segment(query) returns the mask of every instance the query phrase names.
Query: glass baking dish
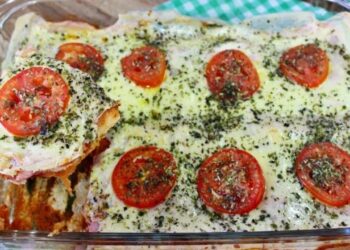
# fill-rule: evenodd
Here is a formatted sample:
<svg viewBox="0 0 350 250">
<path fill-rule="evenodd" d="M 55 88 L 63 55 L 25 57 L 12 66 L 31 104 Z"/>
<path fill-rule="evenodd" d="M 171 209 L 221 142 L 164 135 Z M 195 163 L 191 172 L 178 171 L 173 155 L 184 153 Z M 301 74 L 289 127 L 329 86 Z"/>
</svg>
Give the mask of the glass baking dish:
<svg viewBox="0 0 350 250">
<path fill-rule="evenodd" d="M 0 231 L 0 248 L 10 248 L 75 249 L 77 245 L 82 248 L 94 249 L 109 245 L 166 245 L 165 249 L 179 249 L 191 244 L 194 248 L 204 244 L 215 246 L 239 247 L 241 249 L 300 249 L 314 249 L 326 245 L 338 246 L 342 249 L 350 249 L 350 227 L 340 229 L 305 230 L 297 231 L 240 232 L 204 233 L 84 233 L 65 232 L 52 236 L 48 236 L 48 232 L 36 231 Z M 28 12 L 35 12 L 49 21 L 60 21 L 69 20 L 86 22 L 98 27 L 105 27 L 117 21 L 119 13 L 134 10 L 147 10 L 164 1 L 161 0 L 135 1 L 113 0 L 6 0 L 0 2 L 0 60 L 4 59 L 16 18 Z M 321 0 L 308 1 L 334 12 L 345 11 L 339 5 Z M 330 249 L 322 247 L 318 249 Z"/>
</svg>

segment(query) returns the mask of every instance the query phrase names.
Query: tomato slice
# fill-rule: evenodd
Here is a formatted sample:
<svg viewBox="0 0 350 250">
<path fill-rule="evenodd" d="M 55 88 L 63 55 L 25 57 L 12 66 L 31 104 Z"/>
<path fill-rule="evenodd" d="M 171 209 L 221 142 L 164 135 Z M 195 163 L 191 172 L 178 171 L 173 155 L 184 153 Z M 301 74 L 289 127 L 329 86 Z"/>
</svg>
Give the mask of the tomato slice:
<svg viewBox="0 0 350 250">
<path fill-rule="evenodd" d="M 216 213 L 237 214 L 244 214 L 249 212 L 257 207 L 261 201 L 263 197 L 265 189 L 265 182 L 260 165 L 255 158 L 246 151 L 235 149 L 224 149 L 217 152 L 205 160 L 201 165 L 198 172 L 197 181 L 197 189 L 200 197 L 207 206 L 212 208 Z"/>
<path fill-rule="evenodd" d="M 328 75 L 329 69 L 329 60 L 327 55 L 325 51 L 313 44 L 308 44 L 304 45 L 300 45 L 292 48 L 284 52 L 280 60 L 279 66 L 280 70 L 283 74 L 289 81 L 294 82 L 305 87 L 310 88 L 315 88 L 324 82 Z"/>
<path fill-rule="evenodd" d="M 68 86 L 60 74 L 48 68 L 42 67 L 32 67 L 22 71 L 14 76 L 4 84 L 0 89 L 0 122 L 9 132 L 16 136 L 23 137 L 35 135 L 47 129 L 47 127 L 56 123 L 67 107 L 70 99 L 69 90 Z"/>
<path fill-rule="evenodd" d="M 124 76 L 135 83 L 137 85 L 141 87 L 148 88 L 152 88 L 160 86 L 163 81 L 165 76 L 166 66 L 166 60 L 165 56 L 163 52 L 157 48 L 150 46 L 147 46 L 135 49 L 134 49 L 131 54 L 121 59 L 121 64 Z"/>
<path fill-rule="evenodd" d="M 100 77 L 104 70 L 104 60 L 101 52 L 92 46 L 87 44 L 77 43 L 67 43 L 60 46 L 56 55 L 55 59 L 68 63 L 71 67 L 76 68 L 91 75 L 94 80 L 96 80 Z"/>
<path fill-rule="evenodd" d="M 206 66 L 206 78 L 210 91 L 216 96 L 218 96 L 222 99 L 234 102 L 237 98 L 239 96 L 244 99 L 251 97 L 260 87 L 260 82 L 258 74 L 250 59 L 242 52 L 238 50 L 224 50 L 213 56 Z"/>
<path fill-rule="evenodd" d="M 323 143 L 318 143 L 307 146 L 298 154 L 295 164 L 296 175 L 303 186 L 318 200 L 328 205 L 339 207 L 350 203 L 350 155 L 336 145 L 329 142 L 321 142 Z"/>
<path fill-rule="evenodd" d="M 160 204 L 165 201 L 175 184 L 177 177 L 177 171 L 175 159 L 173 158 L 172 154 L 162 149 L 152 146 L 142 146 L 133 149 L 124 154 L 120 159 L 115 168 L 112 175 L 112 185 L 115 193 L 118 198 L 123 201 L 126 205 L 135 207 L 140 209 L 151 208 Z"/>
</svg>

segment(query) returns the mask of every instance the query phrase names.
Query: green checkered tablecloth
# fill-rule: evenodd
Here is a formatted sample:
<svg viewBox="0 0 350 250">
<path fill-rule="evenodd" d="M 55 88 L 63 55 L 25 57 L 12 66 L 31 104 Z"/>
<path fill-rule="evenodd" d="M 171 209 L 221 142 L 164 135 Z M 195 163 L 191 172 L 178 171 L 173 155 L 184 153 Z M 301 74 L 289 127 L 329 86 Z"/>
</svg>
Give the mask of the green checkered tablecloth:
<svg viewBox="0 0 350 250">
<path fill-rule="evenodd" d="M 264 14 L 292 11 L 306 11 L 313 12 L 319 20 L 323 20 L 330 17 L 334 14 L 320 7 L 316 7 L 308 3 L 298 0 L 170 0 L 156 7 L 157 10 L 175 10 L 184 15 L 195 17 L 204 18 L 220 19 L 227 22 L 235 23 L 250 17 L 253 16 Z"/>
</svg>

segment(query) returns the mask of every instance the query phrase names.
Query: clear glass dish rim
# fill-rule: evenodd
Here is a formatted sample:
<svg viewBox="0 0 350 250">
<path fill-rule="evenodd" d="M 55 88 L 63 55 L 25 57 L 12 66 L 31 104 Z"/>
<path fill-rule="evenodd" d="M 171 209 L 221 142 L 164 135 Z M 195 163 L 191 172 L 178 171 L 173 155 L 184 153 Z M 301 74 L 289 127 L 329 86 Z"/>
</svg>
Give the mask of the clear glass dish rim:
<svg viewBox="0 0 350 250">
<path fill-rule="evenodd" d="M 183 244 L 202 244 L 245 243 L 277 243 L 295 241 L 315 241 L 333 239 L 350 239 L 350 227 L 344 228 L 324 229 L 302 230 L 268 231 L 250 232 L 214 232 L 184 233 L 163 233 L 159 232 L 149 233 L 107 233 L 101 232 L 97 233 L 85 232 L 63 232 L 49 237 L 50 232 L 38 231 L 24 231 L 14 230 L 0 231 L 0 241 L 5 242 L 14 241 L 18 242 L 29 241 L 39 241 L 84 244 L 117 244 L 126 245 L 161 244 L 170 245 L 174 244 L 178 245 Z M 0 4 L 0 32 L 3 26 L 3 22 L 10 16 L 17 11 L 31 5 L 42 2 L 53 2 L 58 0 L 6 0 Z"/>
<path fill-rule="evenodd" d="M 77 232 L 63 232 L 57 235 L 49 236 L 49 232 L 37 231 L 21 231 L 13 230 L 0 232 L 0 241 L 11 241 L 16 240 L 17 242 L 26 241 L 38 241 L 66 243 L 85 244 L 101 244 L 105 245 L 112 244 L 137 245 L 144 245 L 142 244 L 155 245 L 159 244 L 166 245 L 184 245 L 213 244 L 223 244 L 238 243 L 243 244 L 247 243 L 251 244 L 260 243 L 277 243 L 301 241 L 321 241 L 339 239 L 350 239 L 350 227 L 346 228 L 330 229 L 299 230 L 283 231 L 240 232 L 212 232 L 190 233 L 105 233 Z"/>
</svg>

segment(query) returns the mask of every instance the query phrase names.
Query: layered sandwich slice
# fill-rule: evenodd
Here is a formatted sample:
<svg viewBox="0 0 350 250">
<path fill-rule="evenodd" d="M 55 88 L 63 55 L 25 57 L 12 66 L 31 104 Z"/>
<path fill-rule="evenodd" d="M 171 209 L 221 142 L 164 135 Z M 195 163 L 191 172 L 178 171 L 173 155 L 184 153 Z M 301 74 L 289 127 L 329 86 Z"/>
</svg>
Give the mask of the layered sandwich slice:
<svg viewBox="0 0 350 250">
<path fill-rule="evenodd" d="M 6 69 L 3 73 L 0 88 L 0 175 L 14 182 L 20 183 L 33 176 L 61 176 L 65 183 L 69 184 L 67 177 L 72 173 L 80 162 L 99 145 L 100 140 L 105 137 L 106 133 L 119 120 L 118 102 L 109 99 L 104 92 L 94 81 L 90 75 L 78 69 L 73 68 L 67 63 L 35 54 L 28 57 L 16 57 L 13 67 Z"/>
</svg>

